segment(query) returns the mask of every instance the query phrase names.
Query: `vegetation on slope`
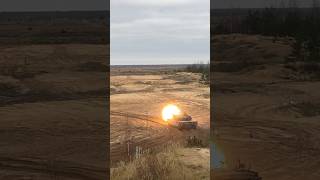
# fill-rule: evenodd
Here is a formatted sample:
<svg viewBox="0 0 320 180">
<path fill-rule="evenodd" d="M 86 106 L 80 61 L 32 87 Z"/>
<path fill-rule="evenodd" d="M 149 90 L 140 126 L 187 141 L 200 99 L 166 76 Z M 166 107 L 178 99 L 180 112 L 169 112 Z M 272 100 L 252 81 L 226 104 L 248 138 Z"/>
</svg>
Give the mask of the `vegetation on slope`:
<svg viewBox="0 0 320 180">
<path fill-rule="evenodd" d="M 210 173 L 209 168 L 209 149 L 205 150 L 208 155 L 208 157 L 203 158 L 199 158 L 197 153 L 201 154 L 204 149 L 188 148 L 184 148 L 176 144 L 172 144 L 163 151 L 159 153 L 153 153 L 147 154 L 128 163 L 122 162 L 115 168 L 111 168 L 111 179 L 116 180 L 121 180 L 125 179 L 132 180 L 138 179 L 145 180 L 169 180 L 174 179 L 178 180 L 182 179 L 186 180 L 201 179 L 209 179 Z M 207 166 L 203 164 L 208 164 Z"/>
<path fill-rule="evenodd" d="M 210 75 L 209 77 L 210 69 L 210 65 L 208 62 L 207 64 L 201 63 L 195 63 L 197 64 L 192 64 L 187 66 L 184 70 L 184 71 L 188 72 L 197 73 L 201 73 L 201 81 L 206 84 L 209 84 L 210 80 Z"/>
</svg>

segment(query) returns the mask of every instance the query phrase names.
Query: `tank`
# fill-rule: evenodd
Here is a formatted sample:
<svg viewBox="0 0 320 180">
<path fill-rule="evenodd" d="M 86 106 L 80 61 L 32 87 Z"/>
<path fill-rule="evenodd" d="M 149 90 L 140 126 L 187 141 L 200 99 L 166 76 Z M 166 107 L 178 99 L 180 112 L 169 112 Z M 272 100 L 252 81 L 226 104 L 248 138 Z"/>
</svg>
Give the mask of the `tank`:
<svg viewBox="0 0 320 180">
<path fill-rule="evenodd" d="M 181 130 L 184 129 L 188 130 L 191 129 L 196 129 L 198 124 L 197 121 L 193 120 L 191 116 L 185 113 L 182 113 L 184 114 L 174 116 L 173 118 L 168 121 L 168 125 L 175 127 Z"/>
</svg>

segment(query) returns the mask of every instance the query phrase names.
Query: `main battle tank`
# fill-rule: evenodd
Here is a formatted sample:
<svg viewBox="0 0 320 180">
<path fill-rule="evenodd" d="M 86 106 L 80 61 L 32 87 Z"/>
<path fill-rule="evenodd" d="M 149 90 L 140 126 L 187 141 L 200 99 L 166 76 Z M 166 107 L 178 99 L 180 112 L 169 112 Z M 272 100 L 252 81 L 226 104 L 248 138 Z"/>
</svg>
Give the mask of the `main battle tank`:
<svg viewBox="0 0 320 180">
<path fill-rule="evenodd" d="M 174 117 L 168 121 L 168 125 L 175 127 L 181 130 L 184 129 L 188 130 L 191 129 L 196 129 L 198 124 L 197 121 L 193 120 L 191 116 L 185 113 L 183 113 L 181 114 L 172 116 Z"/>
</svg>

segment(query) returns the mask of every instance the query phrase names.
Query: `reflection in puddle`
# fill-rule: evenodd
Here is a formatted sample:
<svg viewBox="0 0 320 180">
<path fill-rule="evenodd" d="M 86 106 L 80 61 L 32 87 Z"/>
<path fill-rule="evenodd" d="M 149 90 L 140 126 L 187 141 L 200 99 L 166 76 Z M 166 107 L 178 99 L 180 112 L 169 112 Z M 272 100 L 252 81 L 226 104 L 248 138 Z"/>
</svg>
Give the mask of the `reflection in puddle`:
<svg viewBox="0 0 320 180">
<path fill-rule="evenodd" d="M 217 144 L 213 143 L 212 142 L 210 146 L 211 152 L 210 158 L 211 160 L 211 167 L 212 169 L 216 169 L 225 167 L 224 161 L 225 161 L 224 155 L 222 151 L 218 148 Z"/>
</svg>

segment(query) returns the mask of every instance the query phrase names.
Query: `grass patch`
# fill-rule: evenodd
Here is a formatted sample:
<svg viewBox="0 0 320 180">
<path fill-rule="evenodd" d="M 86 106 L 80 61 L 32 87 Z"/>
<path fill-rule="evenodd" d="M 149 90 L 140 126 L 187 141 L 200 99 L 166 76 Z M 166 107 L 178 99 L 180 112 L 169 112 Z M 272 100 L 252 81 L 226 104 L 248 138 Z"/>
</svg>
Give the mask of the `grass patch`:
<svg viewBox="0 0 320 180">
<path fill-rule="evenodd" d="M 166 147 L 162 152 L 158 153 L 152 152 L 132 161 L 128 163 L 120 162 L 116 168 L 111 168 L 111 179 L 116 180 L 124 180 L 122 179 L 134 180 L 138 179 L 145 180 L 170 180 L 174 179 L 178 180 L 183 179 L 187 180 L 202 179 L 209 179 L 209 167 L 207 170 L 200 165 L 187 164 L 182 161 L 180 157 L 185 158 L 183 152 L 183 151 L 187 149 L 178 144 L 171 144 Z"/>
<path fill-rule="evenodd" d="M 320 65 L 319 63 L 311 62 L 306 63 L 304 62 L 289 62 L 284 65 L 284 68 L 288 69 L 292 71 L 292 73 L 290 77 L 288 77 L 289 79 L 302 80 L 319 80 L 320 78 Z"/>
</svg>

